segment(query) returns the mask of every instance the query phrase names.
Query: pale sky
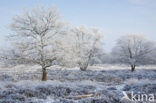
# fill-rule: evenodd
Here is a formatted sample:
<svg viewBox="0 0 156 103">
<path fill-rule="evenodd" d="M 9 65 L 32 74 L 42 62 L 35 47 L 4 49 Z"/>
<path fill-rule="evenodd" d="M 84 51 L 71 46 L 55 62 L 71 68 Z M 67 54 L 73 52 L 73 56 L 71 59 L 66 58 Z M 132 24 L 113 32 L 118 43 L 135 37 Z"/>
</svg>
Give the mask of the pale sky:
<svg viewBox="0 0 156 103">
<path fill-rule="evenodd" d="M 6 42 L 5 36 L 12 32 L 10 31 L 9 30 L 9 25 L 11 22 L 13 16 L 17 14 L 22 13 L 23 8 L 32 8 L 36 6 L 43 5 L 51 7 L 52 6 L 56 6 L 59 10 L 62 16 L 63 20 L 68 22 L 73 25 L 85 25 L 91 27 L 100 27 L 104 34 L 104 44 L 105 42 L 104 48 L 107 52 L 108 51 L 114 46 L 116 40 L 122 35 L 124 35 L 130 33 L 136 33 L 144 35 L 148 38 L 156 42 L 156 0 L 0 0 L 0 47 L 4 47 L 7 45 Z"/>
</svg>

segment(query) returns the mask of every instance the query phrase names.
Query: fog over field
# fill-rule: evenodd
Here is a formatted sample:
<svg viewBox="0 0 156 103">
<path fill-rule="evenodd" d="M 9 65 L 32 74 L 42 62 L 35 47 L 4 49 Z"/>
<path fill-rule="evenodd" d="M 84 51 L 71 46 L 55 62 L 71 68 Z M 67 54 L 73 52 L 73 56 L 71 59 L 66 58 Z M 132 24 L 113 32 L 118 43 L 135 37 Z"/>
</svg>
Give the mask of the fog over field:
<svg viewBox="0 0 156 103">
<path fill-rule="evenodd" d="M 33 0 L 29 1 L 25 0 L 21 1 L 17 0 L 12 1 L 7 0 L 3 1 L 0 1 L 0 50 L 0 103 L 156 103 L 156 42 L 154 38 L 156 38 L 155 32 L 156 22 L 156 0 L 98 0 L 94 1 L 84 0 L 80 0 L 74 1 L 70 0 L 66 1 L 56 0 Z"/>
</svg>

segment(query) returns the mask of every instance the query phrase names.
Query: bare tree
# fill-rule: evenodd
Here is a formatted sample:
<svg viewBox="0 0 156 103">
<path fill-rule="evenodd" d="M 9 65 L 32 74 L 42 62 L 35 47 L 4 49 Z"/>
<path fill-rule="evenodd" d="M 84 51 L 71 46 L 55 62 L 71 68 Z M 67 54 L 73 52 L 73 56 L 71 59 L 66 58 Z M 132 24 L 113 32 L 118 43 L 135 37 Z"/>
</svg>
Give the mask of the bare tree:
<svg viewBox="0 0 156 103">
<path fill-rule="evenodd" d="M 123 36 L 119 38 L 115 47 L 112 52 L 114 55 L 115 58 L 116 56 L 118 60 L 121 60 L 121 62 L 130 64 L 131 66 L 131 71 L 133 72 L 135 69 L 136 65 L 143 64 L 146 59 L 148 59 L 148 54 L 152 52 L 153 48 L 153 43 L 141 35 L 137 35 L 133 34 L 131 35 L 129 35 Z"/>
<path fill-rule="evenodd" d="M 67 58 L 71 58 L 70 57 L 72 58 L 67 60 L 71 60 L 73 61 L 69 61 L 79 66 L 82 71 L 85 71 L 87 68 L 92 59 L 99 55 L 101 53 L 97 52 L 102 48 L 102 38 L 103 36 L 99 29 L 94 28 L 90 29 L 86 28 L 88 27 L 82 26 L 80 27 L 74 27 L 71 29 L 70 30 L 69 36 L 70 36 L 68 40 L 69 44 L 70 48 L 69 46 L 70 49 L 68 49 L 69 53 L 71 56 Z"/>
<path fill-rule="evenodd" d="M 42 68 L 43 76 L 42 74 L 42 79 L 43 81 L 47 80 L 47 75 L 46 68 L 52 66 L 52 62 L 58 58 L 61 48 L 60 50 L 59 45 L 61 45 L 61 35 L 64 34 L 64 28 L 63 30 L 64 24 L 59 21 L 60 16 L 59 13 L 58 13 L 56 8 L 52 7 L 53 8 L 44 8 L 46 7 L 38 8 L 38 7 L 27 11 L 25 11 L 24 15 L 17 15 L 17 16 L 13 18 L 13 22 L 11 25 L 11 30 L 16 34 L 10 35 L 11 41 L 13 48 L 17 51 L 16 53 L 18 56 L 16 58 L 17 61 L 22 61 L 37 64 L 41 66 Z"/>
<path fill-rule="evenodd" d="M 146 63 L 151 65 L 155 65 L 156 63 L 156 45 L 154 45 L 154 47 L 151 53 L 149 54 L 148 55 L 149 59 L 146 60 Z"/>
</svg>

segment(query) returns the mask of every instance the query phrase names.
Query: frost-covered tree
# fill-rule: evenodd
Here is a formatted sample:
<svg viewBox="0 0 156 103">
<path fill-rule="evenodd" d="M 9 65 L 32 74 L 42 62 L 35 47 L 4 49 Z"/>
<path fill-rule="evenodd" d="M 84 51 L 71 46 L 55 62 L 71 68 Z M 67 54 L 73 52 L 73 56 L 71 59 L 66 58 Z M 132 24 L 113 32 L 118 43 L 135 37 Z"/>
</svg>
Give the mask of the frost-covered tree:
<svg viewBox="0 0 156 103">
<path fill-rule="evenodd" d="M 70 29 L 69 34 L 70 34 L 68 39 L 69 41 L 68 40 L 69 47 L 68 47 L 69 49 L 67 50 L 70 55 L 69 57 L 68 55 L 68 60 L 70 60 L 69 62 L 73 63 L 80 67 L 81 70 L 84 71 L 86 70 L 88 66 L 91 61 L 91 60 L 96 59 L 96 57 L 100 54 L 99 50 L 102 49 L 102 43 L 103 37 L 102 33 L 99 29 L 95 28 L 90 29 L 84 26 L 79 26 L 81 27 L 74 27 Z"/>
<path fill-rule="evenodd" d="M 16 52 L 16 61 L 22 61 L 24 62 L 37 64 L 41 66 L 42 68 L 43 76 L 42 74 L 42 79 L 43 81 L 47 80 L 47 75 L 46 68 L 52 66 L 52 62 L 58 58 L 61 52 L 60 45 L 62 45 L 61 42 L 61 37 L 64 33 L 64 23 L 60 22 L 60 16 L 56 8 L 52 7 L 53 8 L 40 7 L 36 7 L 36 8 L 29 10 L 25 11 L 23 15 L 18 15 L 13 18 L 13 21 L 11 25 L 11 30 L 15 33 L 11 35 L 10 36 L 11 43 Z"/>
<path fill-rule="evenodd" d="M 144 64 L 145 62 L 149 57 L 149 53 L 151 53 L 153 49 L 153 44 L 152 42 L 141 35 L 133 34 L 129 35 L 126 35 L 119 38 L 112 52 L 114 56 L 114 58 L 117 57 L 117 59 L 124 63 L 129 64 L 131 66 L 131 70 L 132 72 L 134 71 L 136 66 L 140 64 Z"/>
<path fill-rule="evenodd" d="M 147 64 L 155 65 L 156 63 L 156 45 L 153 46 L 155 46 L 151 53 L 147 55 L 150 55 L 148 56 L 149 58 L 150 59 L 146 60 Z"/>
</svg>

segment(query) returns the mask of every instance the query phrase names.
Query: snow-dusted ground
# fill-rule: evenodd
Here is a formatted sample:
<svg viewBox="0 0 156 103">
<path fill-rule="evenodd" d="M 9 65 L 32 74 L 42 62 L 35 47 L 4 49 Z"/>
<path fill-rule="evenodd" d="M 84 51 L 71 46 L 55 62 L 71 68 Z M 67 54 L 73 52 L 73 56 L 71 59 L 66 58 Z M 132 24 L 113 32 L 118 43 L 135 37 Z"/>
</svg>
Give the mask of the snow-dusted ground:
<svg viewBox="0 0 156 103">
<path fill-rule="evenodd" d="M 38 66 L 33 66 L 20 65 L 13 67 L 0 67 L 0 103 L 129 103 L 122 100 L 123 95 L 122 91 L 130 92 L 132 91 L 138 93 L 154 94 L 156 98 L 156 66 L 146 66 L 138 67 L 134 73 L 130 72 L 130 68 L 126 66 L 122 65 L 106 65 L 90 66 L 87 71 L 80 71 L 79 68 L 68 68 L 57 66 L 50 67 L 47 71 L 48 73 L 48 81 L 44 82 L 40 81 L 41 77 L 41 68 Z"/>
</svg>

